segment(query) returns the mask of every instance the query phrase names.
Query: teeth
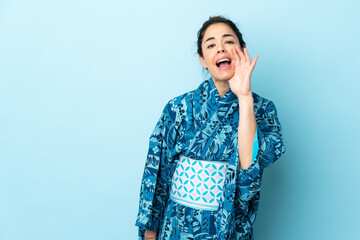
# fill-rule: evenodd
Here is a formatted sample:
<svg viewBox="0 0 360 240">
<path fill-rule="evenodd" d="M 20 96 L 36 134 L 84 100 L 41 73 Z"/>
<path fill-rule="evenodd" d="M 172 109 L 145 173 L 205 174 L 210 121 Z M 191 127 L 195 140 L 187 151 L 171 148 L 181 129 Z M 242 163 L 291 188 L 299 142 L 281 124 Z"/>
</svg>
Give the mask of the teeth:
<svg viewBox="0 0 360 240">
<path fill-rule="evenodd" d="M 225 61 L 231 61 L 228 59 L 223 59 L 219 61 L 218 60 L 218 64 Z"/>
<path fill-rule="evenodd" d="M 219 60 L 216 64 L 219 68 L 220 63 L 226 61 L 232 62 L 228 59 L 223 59 Z"/>
</svg>

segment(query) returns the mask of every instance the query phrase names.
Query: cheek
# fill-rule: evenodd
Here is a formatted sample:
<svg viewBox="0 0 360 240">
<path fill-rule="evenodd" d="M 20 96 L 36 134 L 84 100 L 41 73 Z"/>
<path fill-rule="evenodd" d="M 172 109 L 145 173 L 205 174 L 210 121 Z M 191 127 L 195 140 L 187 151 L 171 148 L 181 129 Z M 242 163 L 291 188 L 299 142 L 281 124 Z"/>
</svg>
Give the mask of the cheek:
<svg viewBox="0 0 360 240">
<path fill-rule="evenodd" d="M 212 58 L 213 54 L 214 56 L 214 51 L 211 47 L 210 49 L 204 49 L 203 52 L 204 57 L 207 61 Z"/>
<path fill-rule="evenodd" d="M 229 49 L 229 53 L 233 60 L 234 57 L 235 52 L 236 54 L 235 47 L 236 46 L 233 46 Z"/>
</svg>

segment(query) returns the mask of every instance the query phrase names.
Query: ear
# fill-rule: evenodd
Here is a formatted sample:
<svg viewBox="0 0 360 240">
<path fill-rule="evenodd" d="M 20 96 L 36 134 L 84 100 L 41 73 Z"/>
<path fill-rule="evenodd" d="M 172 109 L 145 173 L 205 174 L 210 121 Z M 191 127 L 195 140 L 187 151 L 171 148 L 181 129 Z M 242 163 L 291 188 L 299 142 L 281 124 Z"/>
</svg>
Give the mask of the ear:
<svg viewBox="0 0 360 240">
<path fill-rule="evenodd" d="M 201 64 L 204 68 L 208 68 L 206 62 L 203 57 L 202 58 L 199 54 L 198 56 Z"/>
</svg>

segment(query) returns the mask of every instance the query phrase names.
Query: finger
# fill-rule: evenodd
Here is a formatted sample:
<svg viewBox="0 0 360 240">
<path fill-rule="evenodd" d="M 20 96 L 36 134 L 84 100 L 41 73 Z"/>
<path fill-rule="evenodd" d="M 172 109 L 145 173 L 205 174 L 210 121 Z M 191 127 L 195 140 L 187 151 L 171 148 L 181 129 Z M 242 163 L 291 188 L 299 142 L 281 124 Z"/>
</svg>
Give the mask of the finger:
<svg viewBox="0 0 360 240">
<path fill-rule="evenodd" d="M 256 55 L 253 60 L 250 66 L 250 68 L 251 72 L 252 72 L 256 64 L 258 57 L 258 55 Z"/>
<path fill-rule="evenodd" d="M 236 49 L 236 47 L 232 49 L 235 60 L 235 67 L 240 65 L 240 57 L 237 52 Z"/>
<path fill-rule="evenodd" d="M 245 58 L 247 62 L 251 62 L 251 59 L 249 55 L 248 51 L 246 47 L 244 47 L 245 57 Z"/>
<path fill-rule="evenodd" d="M 246 61 L 244 53 L 242 51 L 238 45 L 237 47 L 237 51 L 240 57 L 241 62 L 242 61 Z"/>
</svg>

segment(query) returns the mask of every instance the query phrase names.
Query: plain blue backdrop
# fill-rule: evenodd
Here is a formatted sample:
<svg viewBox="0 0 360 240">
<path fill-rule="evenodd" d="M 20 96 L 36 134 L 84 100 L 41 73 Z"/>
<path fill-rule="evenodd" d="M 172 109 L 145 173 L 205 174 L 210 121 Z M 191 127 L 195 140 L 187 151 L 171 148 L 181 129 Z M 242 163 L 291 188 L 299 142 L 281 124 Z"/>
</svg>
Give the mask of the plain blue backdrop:
<svg viewBox="0 0 360 240">
<path fill-rule="evenodd" d="M 357 0 L 257 1 L 91 1 L 1 0 L 0 8 L 0 240 L 94 240 L 137 239 L 136 217 L 141 179 L 146 158 L 149 137 L 167 100 L 196 88 L 208 76 L 203 72 L 196 53 L 196 35 L 203 22 L 213 15 L 222 15 L 236 22 L 246 42 L 251 58 L 260 55 L 252 76 L 252 90 L 275 103 L 283 130 L 287 152 L 274 164 L 265 170 L 258 214 L 254 228 L 256 240 L 353 239 L 359 237 L 360 196 L 359 119 L 359 63 L 359 42 L 360 4 Z"/>
</svg>

